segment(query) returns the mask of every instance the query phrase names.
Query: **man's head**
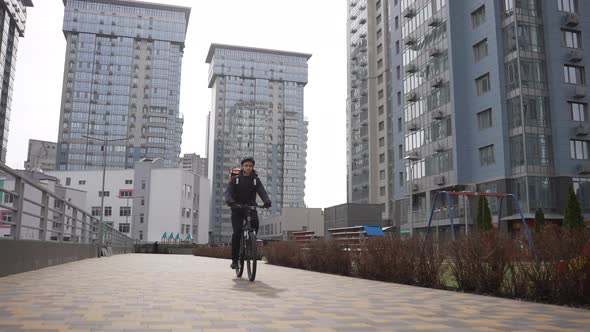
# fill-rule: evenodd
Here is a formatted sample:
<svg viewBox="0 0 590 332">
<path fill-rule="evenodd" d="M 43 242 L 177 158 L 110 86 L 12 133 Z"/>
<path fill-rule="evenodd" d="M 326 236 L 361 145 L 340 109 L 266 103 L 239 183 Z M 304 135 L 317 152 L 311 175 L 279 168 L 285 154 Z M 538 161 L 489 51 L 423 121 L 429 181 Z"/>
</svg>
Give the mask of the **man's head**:
<svg viewBox="0 0 590 332">
<path fill-rule="evenodd" d="M 243 168 L 244 175 L 248 176 L 252 173 L 255 162 L 253 158 L 254 157 L 244 157 L 241 162 L 242 170 Z"/>
</svg>

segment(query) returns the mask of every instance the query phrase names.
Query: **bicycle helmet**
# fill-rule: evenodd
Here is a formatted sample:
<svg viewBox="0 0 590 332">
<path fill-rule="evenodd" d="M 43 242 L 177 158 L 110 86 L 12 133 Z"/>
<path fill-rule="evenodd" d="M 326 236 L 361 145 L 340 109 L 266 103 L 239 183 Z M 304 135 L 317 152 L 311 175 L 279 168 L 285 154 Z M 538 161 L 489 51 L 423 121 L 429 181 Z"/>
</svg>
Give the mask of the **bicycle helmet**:
<svg viewBox="0 0 590 332">
<path fill-rule="evenodd" d="M 249 156 L 244 156 L 240 163 L 243 166 L 244 163 L 248 161 L 252 163 L 254 165 L 255 165 L 255 161 L 253 157 Z"/>
</svg>

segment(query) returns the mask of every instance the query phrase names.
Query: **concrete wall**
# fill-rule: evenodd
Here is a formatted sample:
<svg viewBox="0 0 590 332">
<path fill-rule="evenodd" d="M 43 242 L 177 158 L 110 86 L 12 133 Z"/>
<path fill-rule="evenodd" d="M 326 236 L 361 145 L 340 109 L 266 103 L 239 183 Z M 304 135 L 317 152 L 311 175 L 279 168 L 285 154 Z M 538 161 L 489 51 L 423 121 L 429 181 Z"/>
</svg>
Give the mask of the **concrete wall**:
<svg viewBox="0 0 590 332">
<path fill-rule="evenodd" d="M 85 259 L 97 257 L 97 245 L 91 244 L 59 243 L 51 242 L 43 242 L 31 240 L 4 240 L 0 239 L 0 277 L 24 272 Z"/>
</svg>

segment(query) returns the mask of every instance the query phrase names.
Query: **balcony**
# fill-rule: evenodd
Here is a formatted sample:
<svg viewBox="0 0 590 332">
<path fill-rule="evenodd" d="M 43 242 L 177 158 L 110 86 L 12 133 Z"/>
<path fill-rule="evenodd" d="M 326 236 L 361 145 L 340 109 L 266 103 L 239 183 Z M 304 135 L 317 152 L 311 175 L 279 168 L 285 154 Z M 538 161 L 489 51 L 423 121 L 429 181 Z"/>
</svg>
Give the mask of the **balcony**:
<svg viewBox="0 0 590 332">
<path fill-rule="evenodd" d="M 590 174 L 590 165 L 586 164 L 579 164 L 578 167 L 578 173 L 581 174 Z"/>
<path fill-rule="evenodd" d="M 580 50 L 576 49 L 570 51 L 568 57 L 569 62 L 577 63 L 578 62 L 582 61 L 583 57 L 583 52 Z"/>
<path fill-rule="evenodd" d="M 575 135 L 578 136 L 586 136 L 590 134 L 590 130 L 587 126 L 583 124 L 579 124 L 575 129 Z"/>
<path fill-rule="evenodd" d="M 565 26 L 572 27 L 577 26 L 579 23 L 579 18 L 577 14 L 573 13 L 568 13 L 564 18 L 563 23 Z"/>
<path fill-rule="evenodd" d="M 586 95 L 586 86 L 584 85 L 576 85 L 575 88 L 573 97 L 577 99 L 580 99 L 585 97 Z"/>
</svg>

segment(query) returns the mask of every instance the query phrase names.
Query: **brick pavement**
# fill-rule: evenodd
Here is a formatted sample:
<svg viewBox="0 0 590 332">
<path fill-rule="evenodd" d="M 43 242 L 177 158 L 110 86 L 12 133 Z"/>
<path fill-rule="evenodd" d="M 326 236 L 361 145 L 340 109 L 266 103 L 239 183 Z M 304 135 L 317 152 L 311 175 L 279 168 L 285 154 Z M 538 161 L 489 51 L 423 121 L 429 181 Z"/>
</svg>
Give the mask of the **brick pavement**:
<svg viewBox="0 0 590 332">
<path fill-rule="evenodd" d="M 590 331 L 590 311 L 585 310 L 399 285 L 324 274 L 261 264 L 257 281 L 252 283 L 244 279 L 237 279 L 226 260 L 177 255 L 151 255 L 131 254 L 98 259 L 90 259 L 0 278 L 0 331 L 268 331 L 534 331 Z"/>
</svg>

